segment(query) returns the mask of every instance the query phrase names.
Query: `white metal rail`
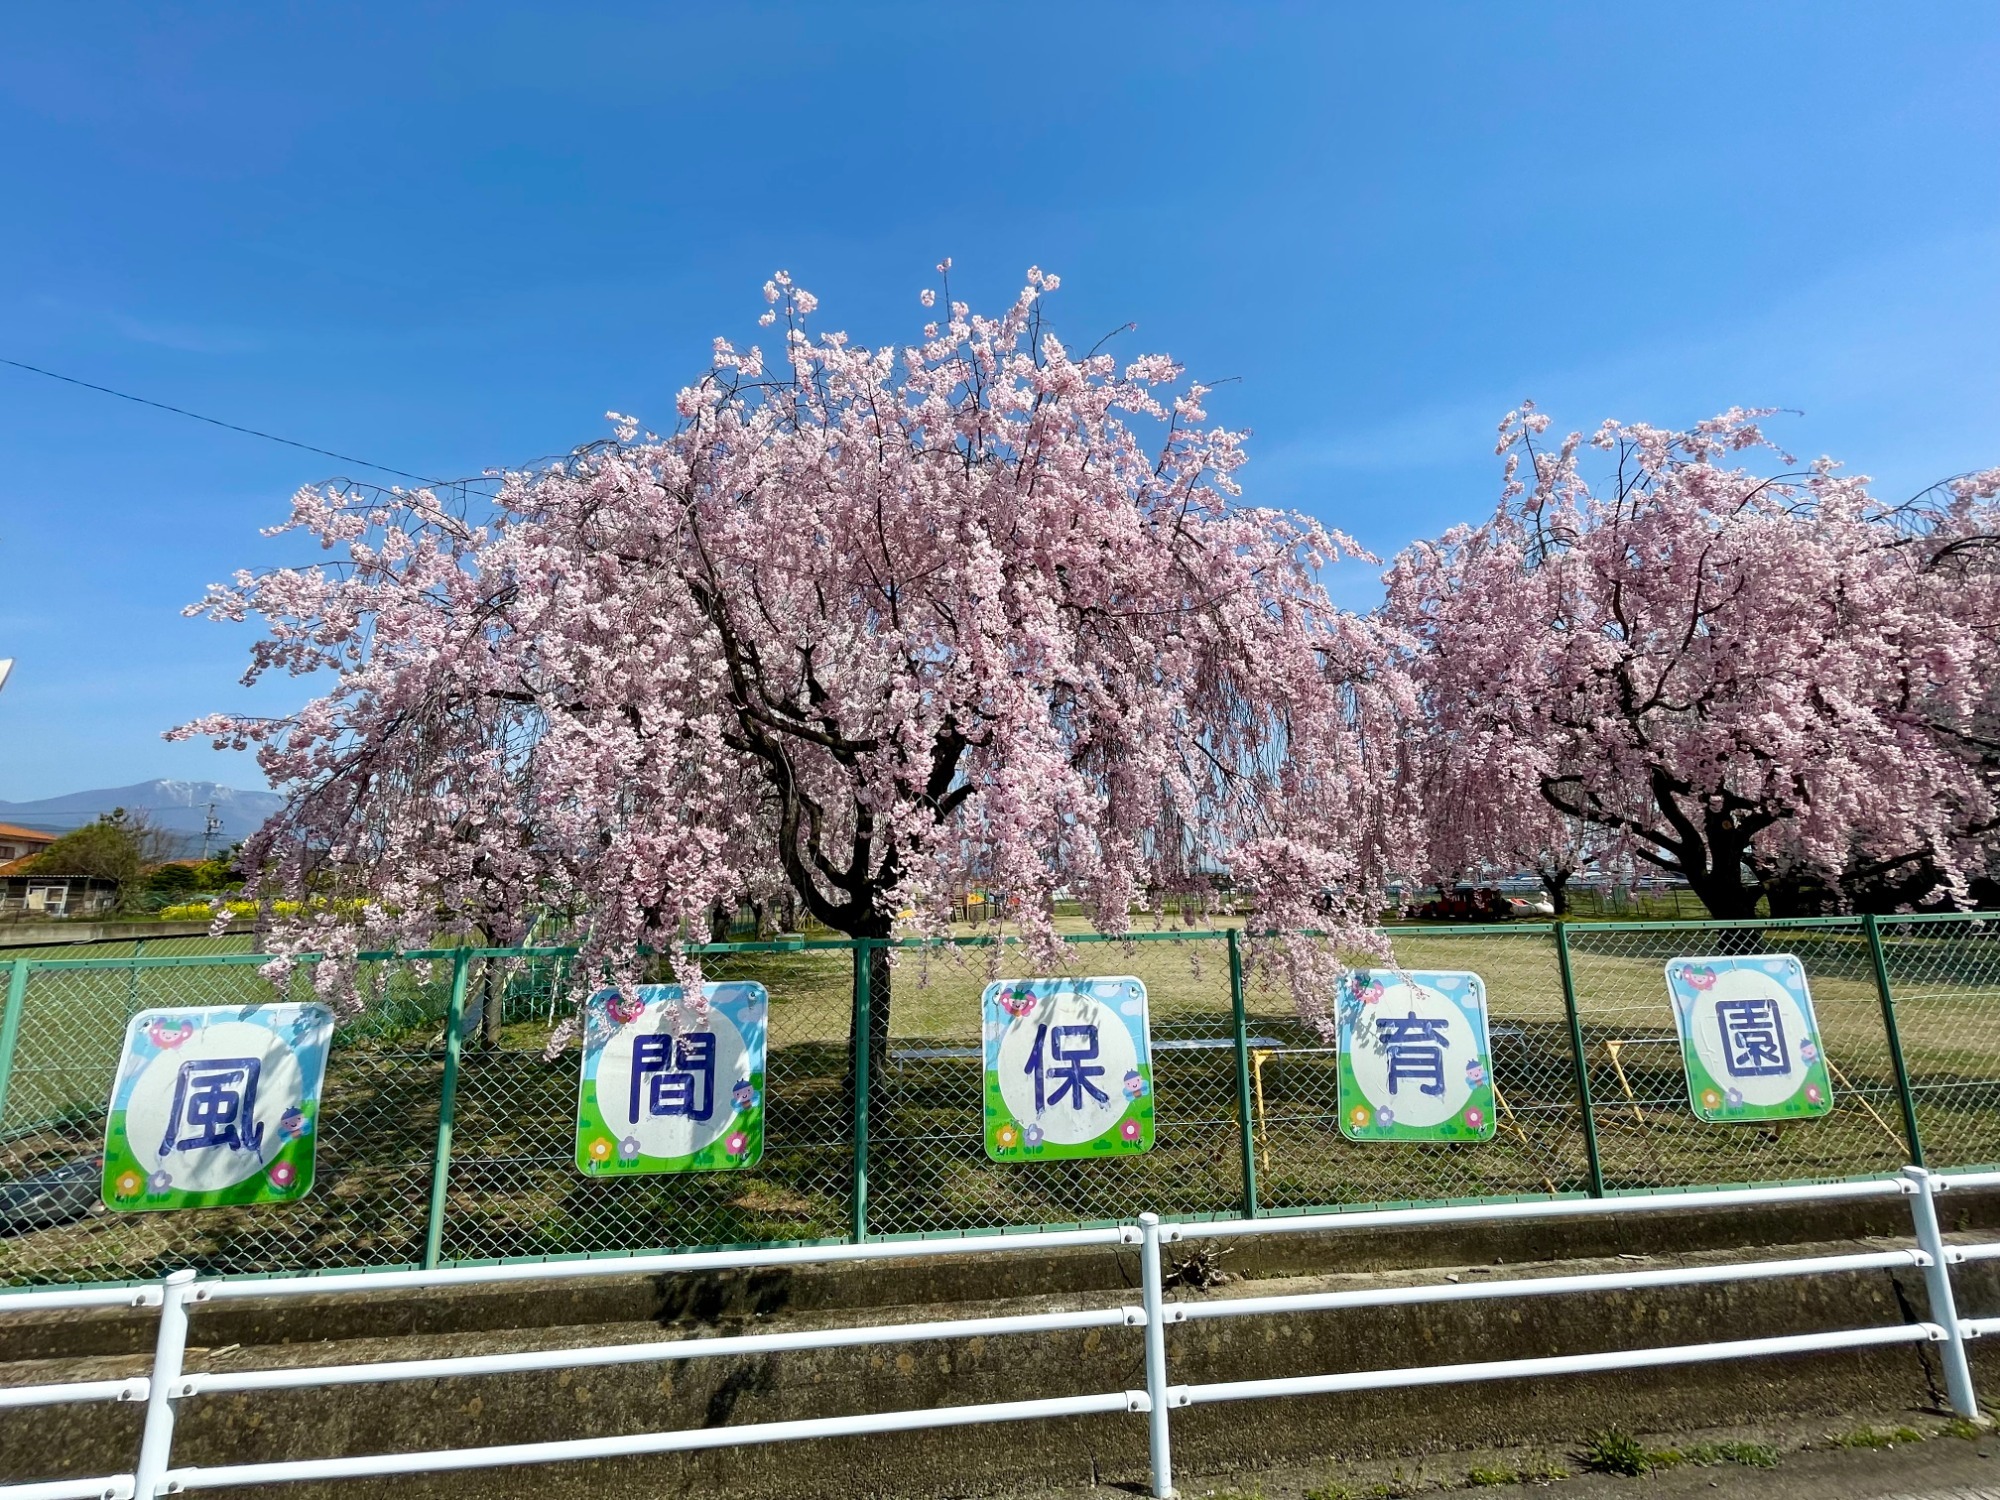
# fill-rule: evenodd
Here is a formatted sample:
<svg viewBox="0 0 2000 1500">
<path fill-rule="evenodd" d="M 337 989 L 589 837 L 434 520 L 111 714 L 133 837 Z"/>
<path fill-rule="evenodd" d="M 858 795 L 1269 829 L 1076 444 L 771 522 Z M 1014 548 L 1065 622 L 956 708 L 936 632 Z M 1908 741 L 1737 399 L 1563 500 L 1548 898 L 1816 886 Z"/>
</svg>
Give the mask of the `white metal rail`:
<svg viewBox="0 0 2000 1500">
<path fill-rule="evenodd" d="M 1101 1414 L 1145 1415 L 1155 1496 L 1172 1496 L 1170 1412 L 1207 1403 L 1674 1366 L 1688 1363 L 1922 1343 L 1940 1344 L 1951 1404 L 1964 1417 L 1977 1413 L 1964 1342 L 2000 1332 L 2000 1318 L 1959 1319 L 1948 1267 L 2000 1256 L 2000 1245 L 1946 1246 L 1933 1199 L 1946 1190 L 2000 1187 L 2000 1172 L 1941 1177 L 1910 1167 L 1899 1176 L 1817 1186 L 1687 1191 L 1608 1199 L 1568 1199 L 1166 1225 L 1144 1213 L 1135 1227 L 908 1241 L 313 1277 L 202 1281 L 186 1270 L 142 1288 L 0 1294 L 0 1314 L 134 1305 L 161 1309 L 150 1376 L 0 1388 L 0 1409 L 74 1402 L 145 1401 L 147 1408 L 140 1453 L 132 1474 L 0 1486 L 0 1500 L 119 1500 L 317 1480 L 453 1471 Z M 199 1467 L 170 1466 L 177 1404 L 219 1394 L 448 1378 L 1104 1328 L 1140 1329 L 1144 1388 L 1017 1401 L 533 1443 Z M 228 1300 L 339 1296 L 449 1286 L 1002 1253 L 1090 1246 L 1137 1246 L 1141 1262 L 1142 1304 L 1075 1311 L 639 1342 L 586 1348 L 222 1372 L 184 1372 L 189 1306 Z M 1722 1283 L 1897 1268 L 1919 1268 L 1927 1281 L 1930 1321 L 1694 1345 L 1197 1384 L 1171 1384 L 1166 1331 L 1170 1325 L 1235 1318 Z M 1911 1248 L 1743 1263 L 1186 1301 L 1165 1297 L 1162 1245 L 1189 1240 L 1740 1208 L 1894 1197 L 1909 1200 L 1915 1241 Z"/>
</svg>

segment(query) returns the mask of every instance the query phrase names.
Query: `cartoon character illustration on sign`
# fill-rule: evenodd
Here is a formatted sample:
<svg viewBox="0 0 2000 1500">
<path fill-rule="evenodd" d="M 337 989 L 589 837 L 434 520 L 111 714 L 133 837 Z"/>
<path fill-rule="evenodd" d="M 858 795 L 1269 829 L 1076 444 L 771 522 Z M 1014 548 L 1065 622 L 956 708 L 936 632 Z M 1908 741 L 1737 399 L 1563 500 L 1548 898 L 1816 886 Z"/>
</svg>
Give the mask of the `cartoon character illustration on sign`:
<svg viewBox="0 0 2000 1500">
<path fill-rule="evenodd" d="M 155 1018 L 147 1023 L 145 1034 L 155 1047 L 168 1050 L 181 1046 L 196 1031 L 193 1022 L 185 1018 Z"/>
</svg>

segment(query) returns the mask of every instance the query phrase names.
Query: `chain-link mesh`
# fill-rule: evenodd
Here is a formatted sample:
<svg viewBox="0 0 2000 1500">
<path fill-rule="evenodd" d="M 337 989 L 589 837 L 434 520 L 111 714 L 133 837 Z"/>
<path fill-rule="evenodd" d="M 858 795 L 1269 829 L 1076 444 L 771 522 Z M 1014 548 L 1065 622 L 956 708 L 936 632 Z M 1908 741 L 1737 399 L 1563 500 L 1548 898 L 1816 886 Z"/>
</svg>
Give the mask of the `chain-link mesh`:
<svg viewBox="0 0 2000 1500">
<path fill-rule="evenodd" d="M 995 1164 L 984 1155 L 981 995 L 990 979 L 1027 977 L 1034 972 L 1018 948 L 971 947 L 900 952 L 892 969 L 888 1053 L 872 1087 L 868 1225 L 875 1234 L 897 1234 L 1117 1220 L 1143 1208 L 1175 1216 L 1241 1212 L 1243 1205 L 1233 1012 L 1225 946 L 1212 934 L 1188 941 L 1076 942 L 1066 948 L 1062 977 L 1135 976 L 1147 986 L 1152 1038 L 1155 1144 L 1145 1155 Z"/>
<path fill-rule="evenodd" d="M 1288 989 L 1260 982 L 1250 988 L 1254 1106 L 1258 1122 L 1260 1197 L 1267 1207 L 1300 1208 L 1580 1191 L 1589 1185 L 1568 1027 L 1554 940 L 1548 928 L 1393 931 L 1394 961 L 1406 971 L 1476 971 L 1485 983 L 1495 1098 L 1494 1139 L 1479 1144 L 1347 1140 L 1340 1132 L 1337 1055 L 1334 1042 L 1300 1023 Z"/>
<path fill-rule="evenodd" d="M 124 1280 L 187 1265 L 219 1273 L 422 1264 L 431 1232 L 443 1261 L 540 1257 L 843 1237 L 854 1224 L 853 949 L 836 944 L 795 951 L 731 950 L 704 959 L 709 980 L 757 980 L 770 994 L 764 1157 L 748 1170 L 598 1179 L 575 1170 L 578 1050 L 543 1059 L 571 983 L 568 958 L 546 953 L 469 956 L 453 1141 L 440 1216 L 430 1211 L 454 960 L 381 959 L 361 966 L 362 1012 L 337 1030 L 323 1095 L 314 1191 L 296 1204 L 137 1214 L 107 1212 L 97 1203 L 105 1110 L 125 1023 L 141 1009 L 309 998 L 311 976 L 302 968 L 279 998 L 254 962 L 129 956 L 26 961 L 0 1124 L 0 1283 Z M 1391 932 L 1401 967 L 1478 972 L 1488 993 L 1497 1136 L 1483 1144 L 1351 1143 L 1340 1134 L 1333 1043 L 1300 1019 L 1288 993 L 1253 968 L 1247 976 L 1242 1092 L 1226 943 L 1221 934 L 1070 945 L 1062 974 L 1139 977 L 1149 988 L 1157 1143 L 1143 1156 L 1000 1164 L 984 1155 L 980 994 L 988 979 L 1031 974 L 1018 948 L 977 945 L 900 950 L 871 998 L 888 1027 L 871 1061 L 866 1233 L 900 1235 L 1104 1221 L 1147 1209 L 1182 1217 L 1245 1211 L 1242 1119 L 1248 1115 L 1260 1211 L 1585 1191 L 1590 1183 L 1556 938 L 1549 927 L 1402 929 Z M 1911 1159 L 1866 926 L 1844 921 L 1800 924 L 1571 924 L 1567 943 L 1607 1189 L 1834 1178 L 1892 1170 Z M 1691 1111 L 1663 968 L 1670 958 L 1793 954 L 1805 966 L 1834 1090 L 1831 1115 L 1776 1124 L 1703 1124 Z M 1884 922 L 1881 944 L 1929 1161 L 1945 1168 L 2000 1162 L 2000 926 L 1974 920 Z"/>
<path fill-rule="evenodd" d="M 415 966 L 399 962 L 364 965 L 361 983 L 374 1000 L 367 1015 L 337 1032 L 323 1092 L 315 1191 L 300 1203 L 152 1213 L 112 1213 L 98 1201 L 106 1110 L 126 1025 L 131 1016 L 150 1008 L 257 1004 L 310 998 L 309 971 L 295 971 L 286 995 L 277 995 L 256 964 L 91 962 L 29 966 L 0 1132 L 0 1282 L 97 1281 L 155 1276 L 184 1265 L 219 1273 L 302 1270 L 331 1265 L 401 1265 L 421 1255 L 429 1147 L 435 1135 L 440 1065 L 421 1039 L 426 1012 L 442 1015 L 443 999 Z"/>
<path fill-rule="evenodd" d="M 1989 921 L 1884 921 L 1879 932 L 1927 1165 L 1943 1169 L 2000 1164 L 2000 927 Z"/>
<path fill-rule="evenodd" d="M 851 955 L 843 950 L 712 954 L 702 960 L 707 982 L 759 981 L 770 995 L 764 1153 L 757 1165 L 739 1170 L 587 1179 L 575 1167 L 579 1064 L 576 1041 L 552 1060 L 544 1055 L 569 979 L 568 960 L 479 958 L 468 977 L 469 1024 L 458 1076 L 454 1141 L 441 1249 L 445 1260 L 535 1257 L 838 1237 L 847 1233 L 852 1154 L 847 1038 L 851 1027 Z M 496 995 L 503 998 L 498 1029 L 483 1024 Z"/>
<path fill-rule="evenodd" d="M 1900 1105 L 1866 933 L 1859 923 L 1701 925 L 1663 930 L 1587 924 L 1570 928 L 1570 947 L 1606 1188 L 1610 1190 L 1837 1178 L 1896 1170 L 1911 1158 L 1900 1124 Z M 1705 1124 L 1692 1113 L 1665 969 L 1674 958 L 1795 956 L 1805 970 L 1832 1086 L 1833 1111 L 1822 1118 L 1764 1123 Z"/>
</svg>

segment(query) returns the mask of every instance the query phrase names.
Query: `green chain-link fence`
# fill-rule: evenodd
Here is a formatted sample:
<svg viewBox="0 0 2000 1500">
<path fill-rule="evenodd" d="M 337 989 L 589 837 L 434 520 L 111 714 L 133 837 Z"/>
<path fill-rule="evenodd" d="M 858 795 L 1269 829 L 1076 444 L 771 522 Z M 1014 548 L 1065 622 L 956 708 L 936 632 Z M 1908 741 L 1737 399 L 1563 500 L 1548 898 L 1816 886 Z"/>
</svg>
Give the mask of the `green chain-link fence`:
<svg viewBox="0 0 2000 1500">
<path fill-rule="evenodd" d="M 1495 1097 L 1495 1138 L 1477 1147 L 1411 1142 L 1350 1143 L 1339 1133 L 1337 1054 L 1331 1040 L 1308 1033 L 1294 1016 L 1289 992 L 1279 985 L 1255 984 L 1251 990 L 1253 1046 L 1253 1105 L 1263 1124 L 1258 1155 L 1263 1205 L 1288 1209 L 1573 1192 L 1588 1189 L 1589 1179 L 1571 1042 L 1553 928 L 1477 927 L 1393 930 L 1396 959 L 1407 970 L 1477 971 L 1485 981 Z"/>
<path fill-rule="evenodd" d="M 1892 1171 L 1914 1159 L 1904 1128 L 1893 1057 L 1866 929 L 1858 920 L 1791 923 L 1576 925 L 1566 931 L 1594 1109 L 1593 1116 L 1605 1187 L 1609 1190 L 1834 1178 Z M 1805 966 L 1837 1105 L 1826 1118 L 1761 1125 L 1719 1126 L 1700 1122 L 1691 1111 L 1673 1014 L 1666 1002 L 1665 969 L 1669 958 L 1794 956 Z"/>
<path fill-rule="evenodd" d="M 244 1004 L 311 995 L 309 964 L 277 995 L 257 954 L 131 952 L 80 959 L 0 955 L 0 1283 L 118 1282 L 189 1265 L 218 1274 L 377 1267 L 1045 1226 L 1118 1219 L 1144 1207 L 1177 1217 L 1854 1176 L 1922 1160 L 1945 1170 L 2000 1163 L 2000 922 L 1975 916 L 1738 923 L 1548 923 L 1391 929 L 1401 966 L 1478 972 L 1488 995 L 1497 1134 L 1486 1144 L 1353 1142 L 1340 1135 L 1335 1044 L 1295 1012 L 1289 992 L 1227 931 L 1073 938 L 1062 972 L 1140 977 L 1150 994 L 1157 1143 L 1140 1157 L 994 1164 L 983 1153 L 980 995 L 989 979 L 1028 973 L 1019 951 L 985 938 L 897 948 L 889 965 L 842 938 L 716 945 L 703 954 L 707 979 L 760 981 L 770 997 L 764 1157 L 749 1170 L 603 1179 L 574 1169 L 578 1052 L 544 1055 L 573 978 L 563 950 L 451 950 L 370 960 L 361 969 L 365 1008 L 338 1028 L 323 1090 L 315 1190 L 296 1204 L 130 1215 L 97 1206 L 106 1104 L 127 1019 L 147 1007 Z M 1670 958 L 1795 955 L 1808 975 L 1834 1089 L 1831 1115 L 1774 1125 L 1704 1125 L 1691 1113 L 1663 968 Z M 856 1054 L 856 1020 L 887 1008 L 886 1039 Z"/>
<path fill-rule="evenodd" d="M 902 952 L 893 974 L 888 1046 L 880 1076 L 871 1080 L 867 1227 L 876 1234 L 903 1234 L 1116 1220 L 1136 1201 L 1170 1202 L 1181 1215 L 1239 1212 L 1244 1206 L 1236 1067 L 1237 1051 L 1226 942 L 1216 933 L 1191 938 L 1151 933 L 1129 941 L 1080 936 L 1068 945 L 1064 971 L 1070 975 L 1135 976 L 1149 993 L 1155 1103 L 1155 1145 L 1145 1156 L 996 1164 L 987 1161 L 981 1125 L 983 1107 L 982 992 L 990 979 L 1023 976 L 1022 962 L 990 943 Z"/>
</svg>

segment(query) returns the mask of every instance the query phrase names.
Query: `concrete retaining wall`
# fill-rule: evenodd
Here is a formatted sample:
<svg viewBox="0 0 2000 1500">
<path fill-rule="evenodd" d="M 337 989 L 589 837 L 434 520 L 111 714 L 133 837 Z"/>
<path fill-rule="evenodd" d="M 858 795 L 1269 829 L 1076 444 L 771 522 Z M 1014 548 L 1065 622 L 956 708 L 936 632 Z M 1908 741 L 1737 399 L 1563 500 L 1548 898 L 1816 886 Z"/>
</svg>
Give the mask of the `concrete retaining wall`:
<svg viewBox="0 0 2000 1500">
<path fill-rule="evenodd" d="M 209 936 L 210 927 L 208 922 L 116 921 L 95 922 L 65 921 L 36 923 L 10 922 L 0 925 L 0 962 L 8 961 L 10 948 Z M 248 923 L 237 922 L 227 929 L 229 933 L 242 933 L 250 930 Z M 91 957 L 89 952 L 80 950 L 75 957 Z"/>
<path fill-rule="evenodd" d="M 1143 1386 L 1139 1330 L 999 1338 L 197 1400 L 183 1410 L 175 1462 L 203 1464 L 713 1426 Z M 1129 1251 L 1090 1251 L 679 1278 L 621 1277 L 405 1297 L 217 1306 L 195 1312 L 189 1369 L 243 1368 L 302 1359 L 331 1363 L 825 1326 L 887 1317 L 912 1321 L 1137 1302 L 1137 1258 Z M 1272 1463 L 1567 1443 L 1611 1422 L 1651 1431 L 1935 1407 L 1941 1380 L 1932 1349 L 1917 1347 L 1648 1372 L 1197 1408 L 1174 1416 L 1176 1460 L 1190 1475 Z M 1925 1314 L 1921 1273 L 1911 1270 L 1620 1294 L 1410 1307 L 1196 1324 L 1168 1330 L 1173 1379 L 1185 1383 L 1718 1340 L 1910 1321 Z M 290 1488 L 295 1497 L 646 1496 L 699 1492 L 787 1500 L 995 1493 L 1017 1486 L 1145 1479 L 1144 1418 L 1109 1417 L 778 1446 L 689 1456 Z M 1223 1264 L 1245 1277 L 1203 1296 L 1607 1269 L 1850 1251 L 1908 1237 L 1905 1205 L 1892 1202 L 1798 1210 L 1493 1226 L 1470 1232 L 1299 1236 L 1248 1242 Z M 0 1322 L 0 1383 L 144 1371 L 152 1320 L 119 1313 Z M 0 1424 L 0 1475 L 21 1478 L 104 1472 L 130 1466 L 139 1411 L 98 1407 L 9 1414 Z M 1960 1302 L 1972 1314 L 2000 1313 L 2000 1264 L 1962 1268 Z M 1948 1229 L 1986 1231 L 2000 1216 L 1993 1198 L 1945 1199 Z M 1974 1367 L 2000 1393 L 2000 1358 Z"/>
</svg>

